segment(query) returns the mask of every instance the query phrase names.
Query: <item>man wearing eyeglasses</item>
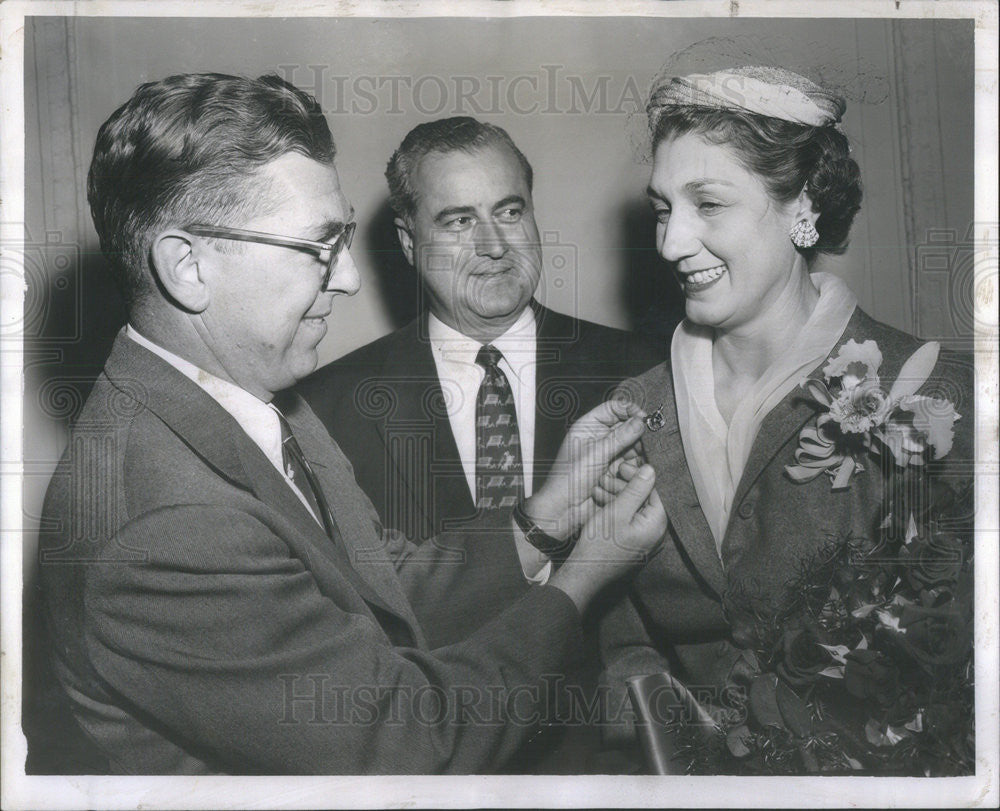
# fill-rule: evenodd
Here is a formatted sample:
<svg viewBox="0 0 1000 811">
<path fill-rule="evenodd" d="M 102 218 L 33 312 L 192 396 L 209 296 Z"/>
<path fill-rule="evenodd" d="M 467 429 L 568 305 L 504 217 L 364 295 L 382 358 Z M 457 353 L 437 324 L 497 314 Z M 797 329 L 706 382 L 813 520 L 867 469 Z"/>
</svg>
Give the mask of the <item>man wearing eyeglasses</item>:
<svg viewBox="0 0 1000 811">
<path fill-rule="evenodd" d="M 649 470 L 611 504 L 598 510 L 589 495 L 612 458 L 642 434 L 641 412 L 622 404 L 608 404 L 579 422 L 549 481 L 524 505 L 530 531 L 560 543 L 580 534 L 562 568 L 482 631 L 449 647 L 432 650 L 407 598 L 407 584 L 489 607 L 490 595 L 464 593 L 454 561 L 412 546 L 397 532 L 383 529 L 343 455 L 303 400 L 281 393 L 313 370 L 336 295 L 356 293 L 360 280 L 348 250 L 354 228 L 352 210 L 339 185 L 332 137 L 316 100 L 280 79 L 193 74 L 146 84 L 100 128 L 88 181 L 88 197 L 102 247 L 129 305 L 129 317 L 75 425 L 44 502 L 39 566 L 53 665 L 72 712 L 106 771 L 129 774 L 482 772 L 497 769 L 530 735 L 545 711 L 546 677 L 570 669 L 581 646 L 581 613 L 603 585 L 631 568 L 653 549 L 666 525 Z M 509 521 L 486 522 L 435 547 L 474 561 L 502 544 L 478 542 L 496 532 L 524 553 L 524 566 L 544 564 Z"/>
</svg>

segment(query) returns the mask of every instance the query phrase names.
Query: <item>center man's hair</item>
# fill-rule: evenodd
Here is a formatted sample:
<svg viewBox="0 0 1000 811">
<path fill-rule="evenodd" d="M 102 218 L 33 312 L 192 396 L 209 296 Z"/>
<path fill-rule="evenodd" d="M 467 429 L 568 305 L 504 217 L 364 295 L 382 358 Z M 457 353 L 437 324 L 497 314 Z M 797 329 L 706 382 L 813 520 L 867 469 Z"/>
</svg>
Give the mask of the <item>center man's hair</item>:
<svg viewBox="0 0 1000 811">
<path fill-rule="evenodd" d="M 529 191 L 533 185 L 533 170 L 527 159 L 514 143 L 507 132 L 500 127 L 463 116 L 438 120 L 418 125 L 409 132 L 388 163 L 385 174 L 389 187 L 391 205 L 396 214 L 411 223 L 419 201 L 413 178 L 421 159 L 429 153 L 446 153 L 456 151 L 470 152 L 488 146 L 503 145 L 511 150 L 521 165 Z"/>
</svg>

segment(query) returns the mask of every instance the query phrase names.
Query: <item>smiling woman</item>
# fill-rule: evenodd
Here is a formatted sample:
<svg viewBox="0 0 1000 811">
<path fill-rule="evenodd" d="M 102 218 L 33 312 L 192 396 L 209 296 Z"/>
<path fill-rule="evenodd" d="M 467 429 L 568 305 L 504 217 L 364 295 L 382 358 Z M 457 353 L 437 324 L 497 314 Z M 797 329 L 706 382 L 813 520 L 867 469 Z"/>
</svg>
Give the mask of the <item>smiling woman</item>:
<svg viewBox="0 0 1000 811">
<path fill-rule="evenodd" d="M 608 679 L 621 691 L 629 679 L 638 717 L 665 723 L 686 755 L 671 762 L 676 771 L 782 773 L 799 771 L 962 774 L 972 769 L 971 598 L 971 365 L 868 317 L 840 278 L 810 270 L 817 253 L 841 253 L 861 198 L 860 174 L 838 125 L 845 103 L 803 77 L 777 68 L 739 67 L 712 73 L 669 78 L 654 88 L 648 110 L 655 153 L 647 192 L 655 215 L 657 248 L 683 292 L 686 317 L 673 334 L 670 361 L 625 384 L 622 391 L 652 414 L 642 444 L 671 524 L 663 551 L 638 575 L 631 597 L 605 617 L 601 636 Z M 958 642 L 932 675 L 902 640 L 929 605 Z M 923 544 L 949 551 L 949 579 L 928 589 L 908 577 Z M 892 690 L 871 693 L 860 670 L 874 663 L 892 676 Z M 661 679 L 678 699 L 676 712 L 664 713 L 643 675 Z M 623 488 L 637 467 L 625 462 L 610 490 Z M 804 682 L 795 663 L 805 657 L 815 665 Z M 658 750 L 649 759 L 661 769 L 671 755 Z M 949 707 L 943 715 L 928 710 L 941 701 Z"/>
</svg>

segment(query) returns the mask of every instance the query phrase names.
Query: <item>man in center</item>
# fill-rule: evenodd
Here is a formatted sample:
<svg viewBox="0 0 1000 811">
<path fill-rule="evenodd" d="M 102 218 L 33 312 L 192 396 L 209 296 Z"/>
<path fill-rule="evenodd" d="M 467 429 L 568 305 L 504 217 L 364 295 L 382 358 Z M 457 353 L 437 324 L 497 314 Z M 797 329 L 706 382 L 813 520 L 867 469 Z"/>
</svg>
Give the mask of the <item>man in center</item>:
<svg viewBox="0 0 1000 811">
<path fill-rule="evenodd" d="M 408 133 L 385 170 L 401 248 L 420 278 L 425 310 L 411 323 L 325 367 L 303 383 L 299 389 L 352 462 L 357 479 L 387 524 L 403 530 L 418 543 L 484 513 L 508 511 L 543 480 L 572 421 L 606 398 L 622 379 L 641 372 L 661 360 L 651 348 L 627 333 L 554 312 L 533 299 L 542 272 L 542 251 L 532 203 L 533 169 L 504 129 L 463 116 L 420 124 Z M 489 617 L 456 613 L 447 606 L 425 605 L 413 601 L 433 644 L 447 644 L 468 634 Z M 469 568 L 468 577 L 480 579 L 484 589 L 496 588 L 495 572 Z"/>
</svg>

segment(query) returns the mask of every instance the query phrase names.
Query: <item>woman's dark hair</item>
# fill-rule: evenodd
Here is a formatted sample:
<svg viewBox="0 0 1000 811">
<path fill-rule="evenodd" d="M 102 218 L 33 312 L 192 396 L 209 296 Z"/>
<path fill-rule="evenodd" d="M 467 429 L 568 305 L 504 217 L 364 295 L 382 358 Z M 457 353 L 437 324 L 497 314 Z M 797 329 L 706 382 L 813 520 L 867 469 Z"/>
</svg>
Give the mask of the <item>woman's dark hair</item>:
<svg viewBox="0 0 1000 811">
<path fill-rule="evenodd" d="M 654 148 L 662 142 L 689 133 L 696 133 L 712 143 L 730 147 L 747 169 L 759 175 L 774 200 L 785 203 L 795 199 L 804 187 L 818 216 L 816 224 L 820 241 L 812 248 L 799 250 L 809 258 L 817 252 L 839 254 L 846 250 L 850 228 L 862 201 L 862 188 L 859 166 L 850 156 L 848 141 L 842 132 L 832 126 L 810 126 L 737 110 L 677 106 L 658 111 L 652 123 L 652 143 Z"/>
</svg>

